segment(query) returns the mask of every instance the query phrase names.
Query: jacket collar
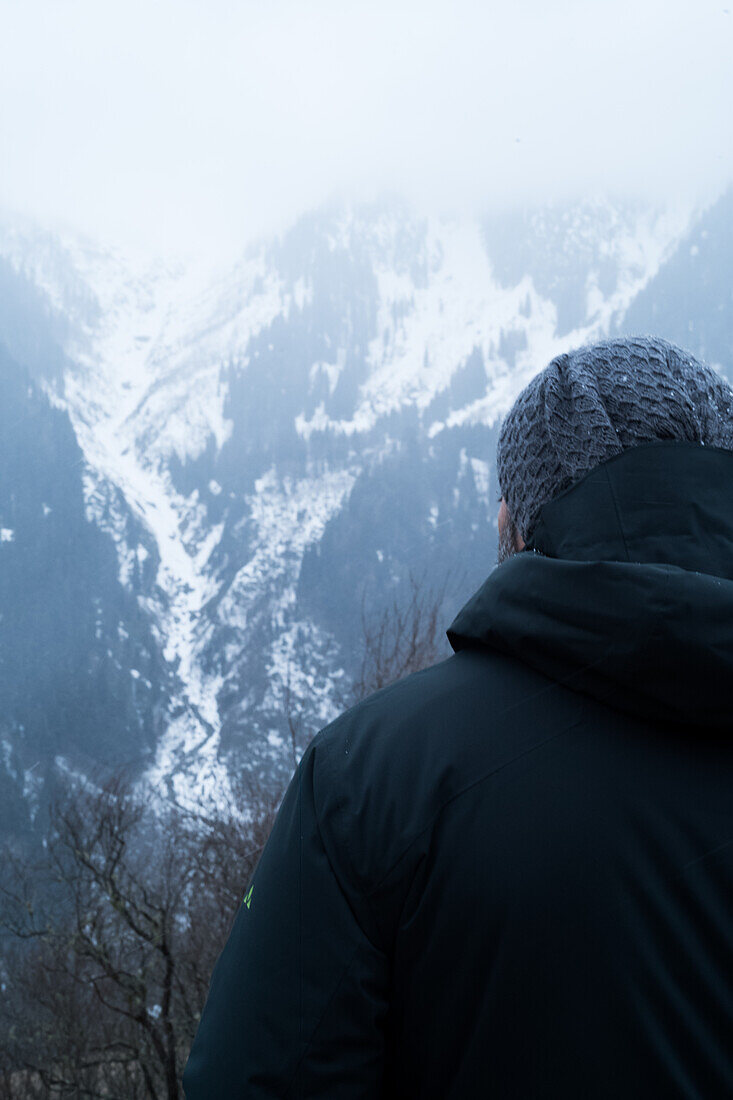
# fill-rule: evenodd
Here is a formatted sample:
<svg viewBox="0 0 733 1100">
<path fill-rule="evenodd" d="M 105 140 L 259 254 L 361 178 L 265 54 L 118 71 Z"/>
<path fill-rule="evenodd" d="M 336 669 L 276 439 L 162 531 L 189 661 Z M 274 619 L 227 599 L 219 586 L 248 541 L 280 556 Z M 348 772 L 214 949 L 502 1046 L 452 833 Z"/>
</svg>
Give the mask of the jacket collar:
<svg viewBox="0 0 733 1100">
<path fill-rule="evenodd" d="M 488 647 L 512 655 L 558 682 L 643 718 L 729 729 L 733 728 L 733 453 L 692 443 L 663 442 L 633 448 L 597 467 L 576 485 L 544 507 L 528 546 L 495 569 L 454 618 L 446 633 L 453 650 Z"/>
<path fill-rule="evenodd" d="M 593 469 L 577 484 L 542 507 L 533 535 L 525 547 L 551 557 L 577 561 L 617 561 L 665 563 L 733 580 L 733 452 L 689 442 L 666 442 L 647 443 L 625 451 Z"/>
</svg>

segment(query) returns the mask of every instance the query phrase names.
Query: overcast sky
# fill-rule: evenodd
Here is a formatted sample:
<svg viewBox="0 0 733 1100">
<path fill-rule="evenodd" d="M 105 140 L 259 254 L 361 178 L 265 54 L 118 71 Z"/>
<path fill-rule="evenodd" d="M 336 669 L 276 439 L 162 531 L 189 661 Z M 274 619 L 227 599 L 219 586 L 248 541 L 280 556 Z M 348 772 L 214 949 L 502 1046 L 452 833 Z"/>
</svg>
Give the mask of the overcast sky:
<svg viewBox="0 0 733 1100">
<path fill-rule="evenodd" d="M 705 200 L 733 178 L 733 18 L 725 0 L 584 0 L 577 2 L 381 0 L 238 0 L 0 0 L 0 204 L 48 222 L 60 219 L 94 236 L 160 251 L 238 249 L 247 238 L 284 227 L 299 211 L 339 195 L 370 196 L 384 190 L 399 192 L 425 206 L 466 211 L 524 200 L 614 192 L 657 198 L 688 194 Z"/>
</svg>

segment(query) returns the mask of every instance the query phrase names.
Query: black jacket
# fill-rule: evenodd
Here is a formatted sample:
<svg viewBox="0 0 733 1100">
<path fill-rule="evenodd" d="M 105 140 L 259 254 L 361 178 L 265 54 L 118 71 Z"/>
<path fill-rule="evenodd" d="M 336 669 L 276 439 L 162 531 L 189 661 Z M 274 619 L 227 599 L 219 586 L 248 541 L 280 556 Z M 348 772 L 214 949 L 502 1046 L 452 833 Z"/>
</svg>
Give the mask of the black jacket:
<svg viewBox="0 0 733 1100">
<path fill-rule="evenodd" d="M 453 656 L 367 698 L 318 733 L 301 760 L 219 962 L 184 1078 L 187 1100 L 288 1097 L 438 1100 L 576 1098 L 727 1098 L 733 1097 L 733 454 L 696 444 L 646 444 L 605 463 L 543 509 L 531 546 L 496 568 L 447 629 Z"/>
</svg>

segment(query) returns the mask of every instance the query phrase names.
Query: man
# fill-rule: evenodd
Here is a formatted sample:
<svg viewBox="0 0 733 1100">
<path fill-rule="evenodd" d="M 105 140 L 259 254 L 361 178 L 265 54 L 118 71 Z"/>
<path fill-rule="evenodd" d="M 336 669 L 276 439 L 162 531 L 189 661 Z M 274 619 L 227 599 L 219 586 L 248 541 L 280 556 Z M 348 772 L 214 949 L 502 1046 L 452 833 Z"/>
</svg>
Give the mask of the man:
<svg viewBox="0 0 733 1100">
<path fill-rule="evenodd" d="M 538 1100 L 542 1098 L 727 1098 L 733 1097 L 733 392 L 715 372 L 659 338 L 611 340 L 555 358 L 521 393 L 501 427 L 496 465 L 502 494 L 500 563 L 446 631 L 454 652 L 449 658 L 374 694 L 319 732 L 302 758 L 217 967 L 184 1080 L 188 1100 L 283 1097 Z"/>
</svg>

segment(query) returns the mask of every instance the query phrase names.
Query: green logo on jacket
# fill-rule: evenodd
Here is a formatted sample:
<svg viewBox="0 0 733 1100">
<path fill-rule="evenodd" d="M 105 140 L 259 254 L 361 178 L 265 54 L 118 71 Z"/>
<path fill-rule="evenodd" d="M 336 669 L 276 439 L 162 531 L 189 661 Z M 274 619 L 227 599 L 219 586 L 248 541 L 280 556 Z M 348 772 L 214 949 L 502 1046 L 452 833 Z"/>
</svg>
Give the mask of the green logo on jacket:
<svg viewBox="0 0 733 1100">
<path fill-rule="evenodd" d="M 242 905 L 247 907 L 248 909 L 250 908 L 253 890 L 253 886 L 250 886 L 248 890 L 245 894 L 243 898 Z"/>
</svg>

